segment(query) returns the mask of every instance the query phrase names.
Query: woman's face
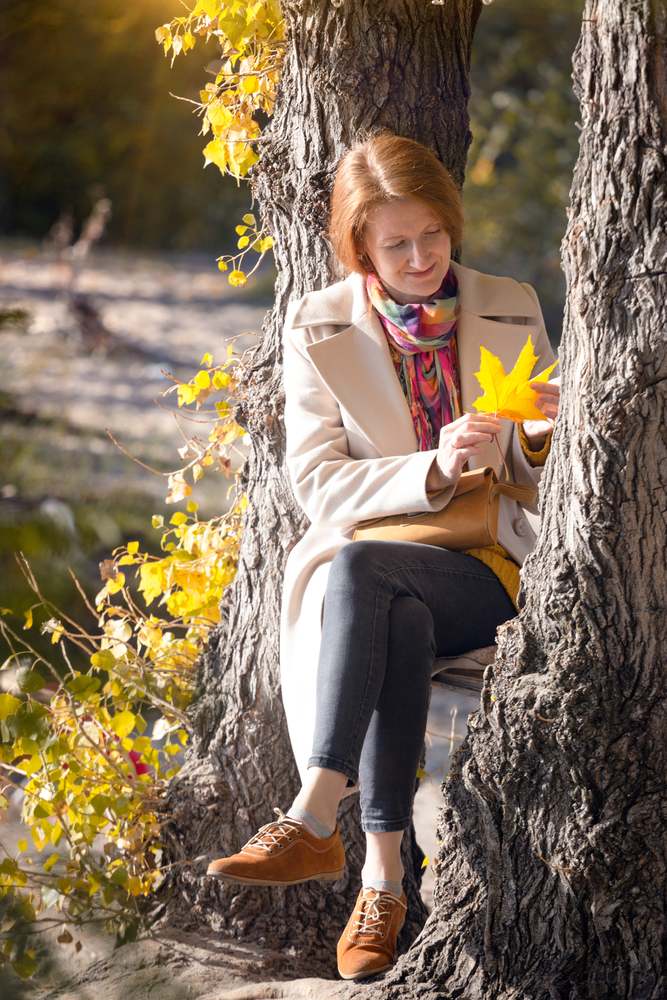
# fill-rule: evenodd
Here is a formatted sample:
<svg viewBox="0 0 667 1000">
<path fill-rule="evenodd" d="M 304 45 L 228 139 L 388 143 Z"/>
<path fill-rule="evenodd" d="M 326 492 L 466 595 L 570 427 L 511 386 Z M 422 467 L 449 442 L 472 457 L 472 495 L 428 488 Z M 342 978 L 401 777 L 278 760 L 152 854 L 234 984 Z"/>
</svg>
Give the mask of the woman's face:
<svg viewBox="0 0 667 1000">
<path fill-rule="evenodd" d="M 427 206 L 413 198 L 407 197 L 380 205 L 371 214 L 363 230 L 363 246 L 385 288 L 393 298 L 402 303 L 428 302 L 439 289 L 450 266 L 451 242 L 441 223 Z"/>
</svg>

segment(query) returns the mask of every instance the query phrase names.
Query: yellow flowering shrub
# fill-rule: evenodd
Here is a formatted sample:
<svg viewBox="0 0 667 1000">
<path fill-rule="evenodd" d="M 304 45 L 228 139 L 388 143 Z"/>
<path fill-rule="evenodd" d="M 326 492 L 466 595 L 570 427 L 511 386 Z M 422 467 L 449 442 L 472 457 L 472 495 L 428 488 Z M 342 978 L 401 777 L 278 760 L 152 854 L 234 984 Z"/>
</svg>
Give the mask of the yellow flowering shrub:
<svg viewBox="0 0 667 1000">
<path fill-rule="evenodd" d="M 140 552 L 138 541 L 119 548 L 101 566 L 103 586 L 92 603 L 84 599 L 94 625 L 86 630 L 56 610 L 44 596 L 25 559 L 21 563 L 30 585 L 49 616 L 44 626 L 65 667 L 47 662 L 24 636 L 34 626 L 32 611 L 28 612 L 22 636 L 0 618 L 0 628 L 12 652 L 0 670 L 15 669 L 15 686 L 0 695 L 0 808 L 8 808 L 11 787 L 23 795 L 22 820 L 27 829 L 16 856 L 0 850 L 0 965 L 8 962 L 23 979 L 37 971 L 37 961 L 25 930 L 63 924 L 58 940 L 65 944 L 75 943 L 70 929 L 96 921 L 122 939 L 132 936 L 141 924 L 140 897 L 148 895 L 162 881 L 160 831 L 165 818 L 160 806 L 188 738 L 188 706 L 193 693 L 196 665 L 211 627 L 219 620 L 222 592 L 235 575 L 245 498 L 240 497 L 226 514 L 201 522 L 193 499 L 165 525 L 163 516 L 154 516 L 152 525 L 161 532 L 161 556 Z M 176 478 L 183 496 L 191 492 L 185 476 L 195 481 L 209 468 L 232 476 L 230 450 L 244 433 L 231 417 L 231 399 L 243 360 L 233 356 L 231 347 L 224 363 L 216 368 L 207 354 L 202 369 L 187 383 L 173 384 L 182 405 L 200 406 L 214 391 L 221 396 L 212 409 L 213 427 L 206 438 L 190 438 L 181 452 L 186 466 L 169 476 L 169 502 L 177 502 Z M 74 644 L 91 663 L 87 672 L 73 669 L 68 650 Z"/>
</svg>

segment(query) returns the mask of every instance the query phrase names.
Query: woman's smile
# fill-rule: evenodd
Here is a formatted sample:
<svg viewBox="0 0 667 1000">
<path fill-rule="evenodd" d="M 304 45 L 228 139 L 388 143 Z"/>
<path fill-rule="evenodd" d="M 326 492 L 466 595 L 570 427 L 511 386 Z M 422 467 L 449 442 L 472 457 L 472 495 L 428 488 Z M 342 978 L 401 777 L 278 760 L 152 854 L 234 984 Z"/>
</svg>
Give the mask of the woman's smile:
<svg viewBox="0 0 667 1000">
<path fill-rule="evenodd" d="M 423 271 L 419 271 L 407 272 L 409 274 L 413 276 L 422 277 L 426 277 L 431 275 L 434 270 L 436 266 L 435 261 L 430 267 Z"/>
<path fill-rule="evenodd" d="M 371 214 L 363 230 L 364 248 L 387 292 L 399 302 L 427 302 L 439 290 L 450 266 L 451 241 L 441 222 L 426 205 L 411 197 L 405 197 L 378 206 Z"/>
</svg>

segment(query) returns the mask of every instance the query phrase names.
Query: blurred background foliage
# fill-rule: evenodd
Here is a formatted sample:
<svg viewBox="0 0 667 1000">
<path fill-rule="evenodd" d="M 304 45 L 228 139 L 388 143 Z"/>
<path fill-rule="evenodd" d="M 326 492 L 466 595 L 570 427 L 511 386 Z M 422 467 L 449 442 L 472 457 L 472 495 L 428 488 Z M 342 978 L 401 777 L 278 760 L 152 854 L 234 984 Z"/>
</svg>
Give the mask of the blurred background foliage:
<svg viewBox="0 0 667 1000">
<path fill-rule="evenodd" d="M 224 251 L 236 241 L 229 225 L 249 200 L 248 191 L 210 166 L 204 171 L 199 123 L 192 106 L 169 97 L 169 92 L 194 100 L 207 79 L 205 45 L 201 38 L 193 52 L 177 57 L 172 69 L 155 41 L 155 27 L 178 12 L 177 0 L 85 0 L 5 0 L 0 17 L 0 90 L 5 95 L 0 112 L 0 157 L 3 165 L 0 193 L 0 233 L 41 239 L 69 206 L 79 224 L 89 213 L 92 201 L 104 195 L 112 199 L 113 213 L 105 241 L 124 246 Z M 482 11 L 473 48 L 471 115 L 474 138 L 464 199 L 469 223 L 465 259 L 497 273 L 515 274 L 535 283 L 558 329 L 563 292 L 558 249 L 565 225 L 565 210 L 579 134 L 574 126 L 579 111 L 571 87 L 571 57 L 580 29 L 583 0 L 498 0 Z M 214 40 L 208 43 L 209 66 L 218 58 Z"/>
<path fill-rule="evenodd" d="M 76 231 L 99 197 L 110 197 L 114 211 L 105 239 L 114 245 L 180 250 L 218 250 L 236 245 L 231 221 L 250 200 L 248 191 L 210 166 L 204 171 L 203 142 L 198 136 L 200 119 L 192 114 L 194 106 L 174 99 L 170 94 L 198 100 L 202 84 L 215 78 L 207 75 L 203 65 L 217 58 L 216 41 L 200 39 L 196 51 L 179 57 L 172 68 L 155 39 L 155 28 L 179 12 L 179 0 L 5 0 L 0 17 L 0 90 L 5 97 L 0 108 L 0 159 L 2 163 L 0 202 L 0 233 L 42 239 L 62 213 L 71 208 Z"/>
<path fill-rule="evenodd" d="M 185 252 L 204 254 L 204 266 L 216 273 L 215 256 L 235 249 L 235 226 L 251 203 L 248 189 L 204 162 L 195 107 L 169 95 L 195 99 L 217 65 L 217 44 L 199 39 L 194 50 L 170 63 L 155 40 L 155 28 L 181 12 L 176 0 L 5 0 L 0 13 L 0 234 L 4 247 L 22 246 L 39 256 L 42 240 L 63 214 L 71 211 L 75 237 L 96 200 L 109 197 L 113 214 L 96 254 L 144 251 L 172 255 L 175 268 Z M 569 187 L 578 148 L 578 107 L 571 89 L 571 58 L 579 33 L 584 0 L 497 0 L 483 9 L 473 47 L 471 114 L 473 136 L 463 203 L 469 224 L 462 263 L 496 274 L 510 274 L 536 286 L 552 338 L 559 341 L 564 293 L 558 248 L 565 229 Z M 77 493 L 38 474 L 41 453 L 52 449 L 59 422 L 26 411 L 4 379 L 0 384 L 0 421 L 12 431 L 0 437 L 0 605 L 23 611 L 34 602 L 13 561 L 13 551 L 23 548 L 50 597 L 71 612 L 79 600 L 66 567 L 73 565 L 92 594 L 99 586 L 97 564 L 115 546 L 139 538 L 143 549 L 158 546 L 149 522 L 158 505 L 138 487 L 111 501 L 101 488 Z M 101 462 L 130 462 L 118 453 L 109 461 L 82 445 L 91 481 L 102 476 Z M 85 438 L 86 428 L 71 428 L 63 418 L 62 436 Z M 48 444 L 37 444 L 48 429 Z"/>
<path fill-rule="evenodd" d="M 584 0 L 498 0 L 483 10 L 474 39 L 471 75 L 472 96 L 469 104 L 473 137 L 463 198 L 468 225 L 464 248 L 463 263 L 489 273 L 512 276 L 532 284 L 539 294 L 548 330 L 555 345 L 560 339 L 566 285 L 560 266 L 560 245 L 566 226 L 566 212 L 574 164 L 578 154 L 578 105 L 572 89 L 571 72 L 572 55 L 580 32 Z"/>
</svg>

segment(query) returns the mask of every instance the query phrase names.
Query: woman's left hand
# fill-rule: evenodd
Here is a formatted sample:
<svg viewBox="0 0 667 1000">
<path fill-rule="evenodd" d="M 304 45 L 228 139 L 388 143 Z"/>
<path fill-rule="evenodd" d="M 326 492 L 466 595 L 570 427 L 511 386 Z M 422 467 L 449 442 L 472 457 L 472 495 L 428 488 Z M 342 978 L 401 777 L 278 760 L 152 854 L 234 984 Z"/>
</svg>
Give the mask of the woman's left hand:
<svg viewBox="0 0 667 1000">
<path fill-rule="evenodd" d="M 539 451 L 544 446 L 547 434 L 554 428 L 558 413 L 560 394 L 559 378 L 547 383 L 541 382 L 532 382 L 531 387 L 539 393 L 535 405 L 544 415 L 545 420 L 527 420 L 523 422 L 523 428 L 532 450 Z"/>
</svg>

